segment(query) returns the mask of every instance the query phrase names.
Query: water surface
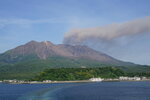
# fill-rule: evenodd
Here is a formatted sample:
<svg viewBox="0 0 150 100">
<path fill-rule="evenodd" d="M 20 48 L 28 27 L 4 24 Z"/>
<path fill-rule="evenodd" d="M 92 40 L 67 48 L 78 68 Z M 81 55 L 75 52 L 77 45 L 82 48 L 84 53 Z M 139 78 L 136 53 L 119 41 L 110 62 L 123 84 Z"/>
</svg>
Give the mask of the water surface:
<svg viewBox="0 0 150 100">
<path fill-rule="evenodd" d="M 0 84 L 0 100 L 150 100 L 150 82 L 100 82 L 98 83 L 74 83 L 54 84 Z"/>
<path fill-rule="evenodd" d="M 69 87 L 71 88 L 62 89 L 56 92 L 55 95 L 56 96 L 58 100 L 150 100 L 150 82 L 103 82 L 99 83 L 85 84 L 79 86 Z"/>
</svg>

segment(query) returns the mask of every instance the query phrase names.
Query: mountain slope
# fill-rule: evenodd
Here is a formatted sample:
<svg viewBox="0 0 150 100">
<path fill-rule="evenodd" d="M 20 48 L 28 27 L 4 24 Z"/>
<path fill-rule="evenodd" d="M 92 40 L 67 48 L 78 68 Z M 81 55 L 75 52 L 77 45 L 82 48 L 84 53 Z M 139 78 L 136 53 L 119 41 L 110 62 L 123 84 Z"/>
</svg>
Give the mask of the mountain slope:
<svg viewBox="0 0 150 100">
<path fill-rule="evenodd" d="M 56 45 L 48 41 L 40 42 L 32 41 L 17 47 L 13 49 L 9 50 L 2 54 L 0 54 L 0 79 L 28 79 L 35 76 L 37 74 L 45 69 L 50 68 L 72 67 L 76 68 L 77 67 L 84 67 L 82 68 L 89 67 L 97 67 L 116 66 L 133 66 L 134 64 L 126 62 L 120 61 L 103 53 L 96 51 L 86 46 L 79 46 L 81 45 L 74 46 L 62 44 Z M 126 70 L 128 70 L 123 67 L 119 67 Z"/>
<path fill-rule="evenodd" d="M 13 63 L 22 61 L 32 59 L 42 59 L 40 60 L 48 59 L 50 57 L 63 57 L 73 59 L 85 59 L 97 61 L 101 63 L 107 64 L 120 65 L 127 65 L 132 63 L 128 63 L 121 61 L 118 60 L 105 54 L 94 50 L 86 46 L 79 46 L 81 45 L 74 46 L 62 44 L 58 45 L 54 45 L 54 44 L 48 41 L 40 42 L 32 41 L 24 45 L 19 46 L 0 55 L 0 62 L 9 63 Z"/>
</svg>

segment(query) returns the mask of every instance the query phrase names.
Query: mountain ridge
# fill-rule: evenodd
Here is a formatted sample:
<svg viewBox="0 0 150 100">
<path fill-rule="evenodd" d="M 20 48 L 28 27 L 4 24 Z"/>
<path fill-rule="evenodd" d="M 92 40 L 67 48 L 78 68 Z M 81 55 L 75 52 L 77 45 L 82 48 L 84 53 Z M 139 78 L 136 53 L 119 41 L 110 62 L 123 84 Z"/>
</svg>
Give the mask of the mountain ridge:
<svg viewBox="0 0 150 100">
<path fill-rule="evenodd" d="M 22 57 L 29 55 L 33 55 L 37 56 L 38 59 L 48 59 L 50 57 L 57 56 L 69 58 L 74 59 L 85 59 L 97 61 L 106 64 L 122 65 L 131 65 L 134 63 L 125 62 L 118 60 L 104 53 L 100 52 L 88 47 L 89 46 L 76 45 L 74 46 L 66 44 L 60 44 L 56 45 L 49 41 L 44 41 L 40 42 L 34 41 L 33 40 L 23 45 L 21 45 L 13 49 L 7 51 L 1 54 L 0 55 L 0 62 L 6 61 L 7 62 L 17 62 L 17 58 L 19 62 L 20 60 L 24 58 Z"/>
</svg>

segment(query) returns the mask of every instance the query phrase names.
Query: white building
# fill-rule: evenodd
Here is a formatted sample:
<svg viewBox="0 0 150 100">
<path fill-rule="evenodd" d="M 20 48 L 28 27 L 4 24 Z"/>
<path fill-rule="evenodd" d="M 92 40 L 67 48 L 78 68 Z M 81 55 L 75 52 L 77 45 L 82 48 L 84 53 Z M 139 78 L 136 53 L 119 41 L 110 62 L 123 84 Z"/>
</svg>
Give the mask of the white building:
<svg viewBox="0 0 150 100">
<path fill-rule="evenodd" d="M 50 80 L 45 80 L 42 82 L 47 83 L 53 82 Z"/>
<path fill-rule="evenodd" d="M 119 76 L 119 80 L 137 80 L 138 81 L 142 79 L 139 77 L 125 77 L 121 76 L 120 78 Z"/>
<path fill-rule="evenodd" d="M 104 80 L 101 78 L 92 78 L 88 80 L 95 82 L 98 82 Z"/>
</svg>

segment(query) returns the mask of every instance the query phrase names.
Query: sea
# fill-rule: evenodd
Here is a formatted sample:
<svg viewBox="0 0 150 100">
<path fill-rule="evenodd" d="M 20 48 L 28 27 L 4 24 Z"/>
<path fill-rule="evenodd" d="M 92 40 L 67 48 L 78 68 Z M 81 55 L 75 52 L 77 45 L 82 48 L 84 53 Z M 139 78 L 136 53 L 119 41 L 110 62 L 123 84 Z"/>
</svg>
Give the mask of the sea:
<svg viewBox="0 0 150 100">
<path fill-rule="evenodd" d="M 150 81 L 141 81 L 137 82 L 106 82 L 86 83 L 60 83 L 42 84 L 8 84 L 0 83 L 0 100 L 150 100 Z"/>
</svg>

